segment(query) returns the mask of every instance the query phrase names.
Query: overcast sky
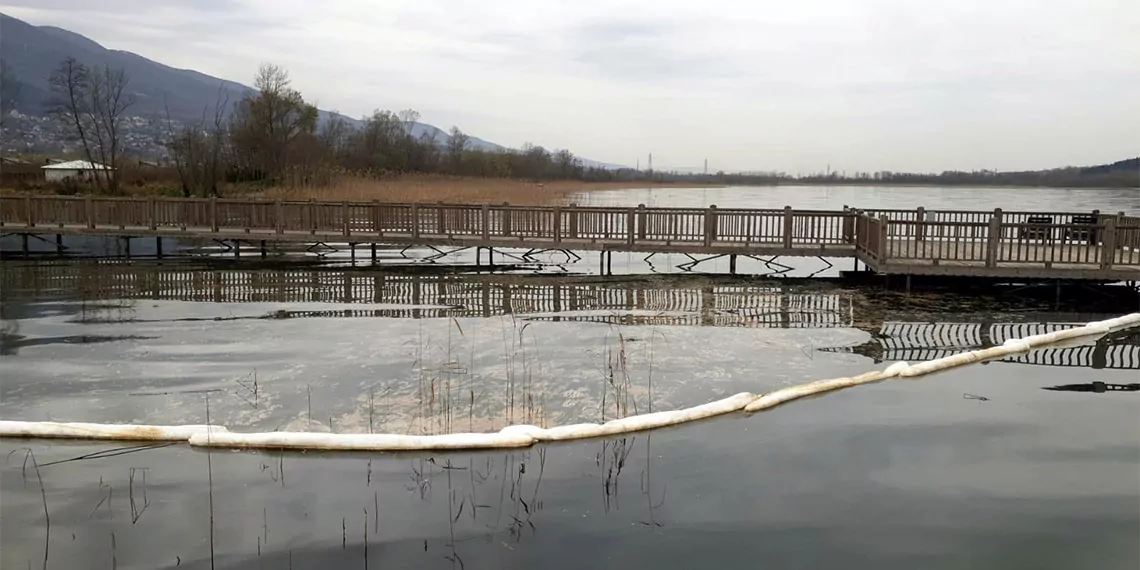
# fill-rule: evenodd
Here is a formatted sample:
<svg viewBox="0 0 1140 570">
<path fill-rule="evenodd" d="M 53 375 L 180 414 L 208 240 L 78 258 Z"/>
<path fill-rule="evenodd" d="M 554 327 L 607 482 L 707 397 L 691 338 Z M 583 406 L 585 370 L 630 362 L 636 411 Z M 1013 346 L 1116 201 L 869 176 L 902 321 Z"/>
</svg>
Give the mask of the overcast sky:
<svg viewBox="0 0 1140 570">
<path fill-rule="evenodd" d="M 656 167 L 700 166 L 706 157 L 712 170 L 873 170 L 1014 169 L 1102 163 L 1140 154 L 1140 0 L 789 0 L 757 2 L 695 1 L 387 0 L 194 0 L 0 0 L 0 10 L 31 23 L 56 25 L 86 35 L 110 48 L 130 50 L 160 62 L 250 84 L 259 62 L 270 61 L 285 66 L 304 95 L 324 108 L 359 117 L 375 109 L 416 108 L 424 121 L 514 147 L 528 141 L 595 159 L 631 165 L 652 151 Z"/>
</svg>

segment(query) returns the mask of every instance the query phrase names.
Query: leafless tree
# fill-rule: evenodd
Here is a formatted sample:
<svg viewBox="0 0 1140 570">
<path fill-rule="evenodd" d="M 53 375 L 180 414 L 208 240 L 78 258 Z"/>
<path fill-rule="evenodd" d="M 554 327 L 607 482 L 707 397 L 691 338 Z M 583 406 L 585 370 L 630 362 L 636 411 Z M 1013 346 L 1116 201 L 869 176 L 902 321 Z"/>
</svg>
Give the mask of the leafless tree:
<svg viewBox="0 0 1140 570">
<path fill-rule="evenodd" d="M 450 129 L 447 145 L 447 149 L 449 165 L 453 173 L 458 174 L 460 170 L 464 152 L 469 144 L 470 137 L 463 133 L 458 127 L 454 126 Z"/>
<path fill-rule="evenodd" d="M 259 176 L 279 180 L 283 178 L 285 168 L 291 164 L 301 162 L 304 157 L 294 151 L 301 147 L 300 140 L 313 137 L 316 129 L 318 116 L 316 107 L 305 102 L 300 92 L 292 88 L 288 72 L 281 67 L 271 64 L 262 64 L 255 79 L 257 94 L 248 96 L 237 104 L 231 127 L 231 133 L 235 151 L 240 155 L 244 168 L 258 172 Z"/>
<path fill-rule="evenodd" d="M 98 188 L 113 193 L 118 192 L 118 176 L 115 167 L 118 163 L 123 123 L 126 118 L 126 113 L 135 101 L 134 96 L 128 92 L 129 78 L 124 71 L 106 66 L 92 70 L 70 57 L 64 59 L 49 79 L 52 96 L 50 103 L 52 113 L 70 127 L 83 146 L 87 161 L 104 165 L 106 169 L 93 170 L 94 179 Z"/>
<path fill-rule="evenodd" d="M 211 117 L 208 109 L 203 109 L 202 119 L 196 124 L 182 126 L 176 129 L 167 107 L 168 146 L 178 172 L 184 197 L 188 197 L 193 195 L 218 196 L 218 183 L 224 174 L 225 166 L 225 153 L 227 137 L 226 110 L 229 100 L 223 83 L 219 88 Z"/>
</svg>

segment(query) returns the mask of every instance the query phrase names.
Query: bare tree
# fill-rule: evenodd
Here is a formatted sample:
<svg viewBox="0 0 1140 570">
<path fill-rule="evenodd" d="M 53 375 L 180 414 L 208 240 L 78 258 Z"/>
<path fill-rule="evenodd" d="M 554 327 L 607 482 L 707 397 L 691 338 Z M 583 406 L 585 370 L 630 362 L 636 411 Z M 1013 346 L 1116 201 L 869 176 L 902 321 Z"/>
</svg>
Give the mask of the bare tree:
<svg viewBox="0 0 1140 570">
<path fill-rule="evenodd" d="M 292 88 L 288 73 L 281 67 L 271 64 L 262 64 L 254 82 L 259 93 L 247 97 L 237 104 L 231 128 L 235 150 L 240 154 L 244 167 L 256 171 L 258 176 L 281 180 L 291 158 L 299 162 L 303 157 L 291 156 L 300 139 L 314 135 L 317 125 L 318 113 L 314 106 L 305 102 L 300 92 Z"/>
<path fill-rule="evenodd" d="M 554 152 L 554 159 L 559 168 L 559 176 L 565 179 L 580 177 L 582 167 L 581 162 L 569 149 L 562 149 Z"/>
<path fill-rule="evenodd" d="M 134 96 L 128 92 L 129 78 L 123 70 L 106 66 L 92 71 L 72 57 L 64 59 L 48 80 L 53 97 L 50 103 L 52 113 L 70 127 L 83 146 L 87 161 L 101 163 L 106 169 L 96 168 L 93 173 L 97 188 L 114 193 L 118 191 L 118 176 L 115 167 L 118 162 L 123 124 L 127 111 L 134 102 Z"/>
<path fill-rule="evenodd" d="M 166 109 L 168 134 L 167 146 L 170 151 L 180 178 L 183 196 L 188 197 L 193 195 L 210 196 L 218 196 L 218 183 L 221 179 L 225 168 L 225 150 L 227 137 L 226 112 L 229 100 L 224 83 L 220 85 L 212 113 L 212 117 L 208 115 L 209 109 L 203 109 L 202 117 L 198 123 L 179 127 L 176 131 L 168 109 Z"/>
<path fill-rule="evenodd" d="M 69 57 L 64 59 L 49 78 L 49 85 L 52 95 L 49 105 L 51 114 L 71 128 L 74 136 L 80 140 L 87 160 L 93 163 L 92 145 L 88 139 L 88 132 L 91 128 L 91 110 L 87 94 L 89 81 L 87 68 L 73 58 Z M 96 176 L 96 185 L 102 189 L 102 180 Z"/>
<path fill-rule="evenodd" d="M 458 174 L 460 169 L 464 153 L 469 143 L 470 137 L 464 133 L 457 127 L 453 126 L 450 131 L 447 143 L 448 163 L 453 173 Z"/>
</svg>

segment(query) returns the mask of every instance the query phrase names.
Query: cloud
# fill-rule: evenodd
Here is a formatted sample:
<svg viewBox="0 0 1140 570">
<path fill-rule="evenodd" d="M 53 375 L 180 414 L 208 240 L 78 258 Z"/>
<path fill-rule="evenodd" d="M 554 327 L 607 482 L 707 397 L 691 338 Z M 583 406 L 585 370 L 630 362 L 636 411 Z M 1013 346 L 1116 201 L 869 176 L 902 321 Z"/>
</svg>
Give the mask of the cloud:
<svg viewBox="0 0 1140 570">
<path fill-rule="evenodd" d="M 712 168 L 814 171 L 828 163 L 846 170 L 938 170 L 952 168 L 1031 168 L 1110 161 L 1140 152 L 1135 134 L 1140 129 L 1140 8 L 1128 0 L 1046 3 L 1026 1 L 933 0 L 919 4 L 902 0 L 763 2 L 706 1 L 608 2 L 401 0 L 389 1 L 213 0 L 191 3 L 131 0 L 91 3 L 74 0 L 21 0 L 0 4 L 1 10 L 36 24 L 60 25 L 114 48 L 130 50 L 168 64 L 247 83 L 261 61 L 273 61 L 289 69 L 298 88 L 325 107 L 360 116 L 376 108 L 418 108 L 426 120 L 511 146 L 532 141 L 605 161 L 629 163 L 652 151 L 657 164 L 695 164 L 707 157 Z"/>
</svg>

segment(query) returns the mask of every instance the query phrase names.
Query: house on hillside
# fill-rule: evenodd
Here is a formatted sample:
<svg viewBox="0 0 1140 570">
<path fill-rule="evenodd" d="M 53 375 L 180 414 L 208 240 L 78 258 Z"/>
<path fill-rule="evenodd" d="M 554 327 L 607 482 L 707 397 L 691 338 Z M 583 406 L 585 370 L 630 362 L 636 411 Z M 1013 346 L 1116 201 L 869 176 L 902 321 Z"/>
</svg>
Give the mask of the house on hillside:
<svg viewBox="0 0 1140 570">
<path fill-rule="evenodd" d="M 81 160 L 75 160 L 73 161 L 61 162 L 48 164 L 40 168 L 45 172 L 45 180 L 49 182 L 58 182 L 66 180 L 83 181 L 91 181 L 95 179 L 97 172 L 112 170 L 114 169 L 102 164 Z"/>
</svg>

